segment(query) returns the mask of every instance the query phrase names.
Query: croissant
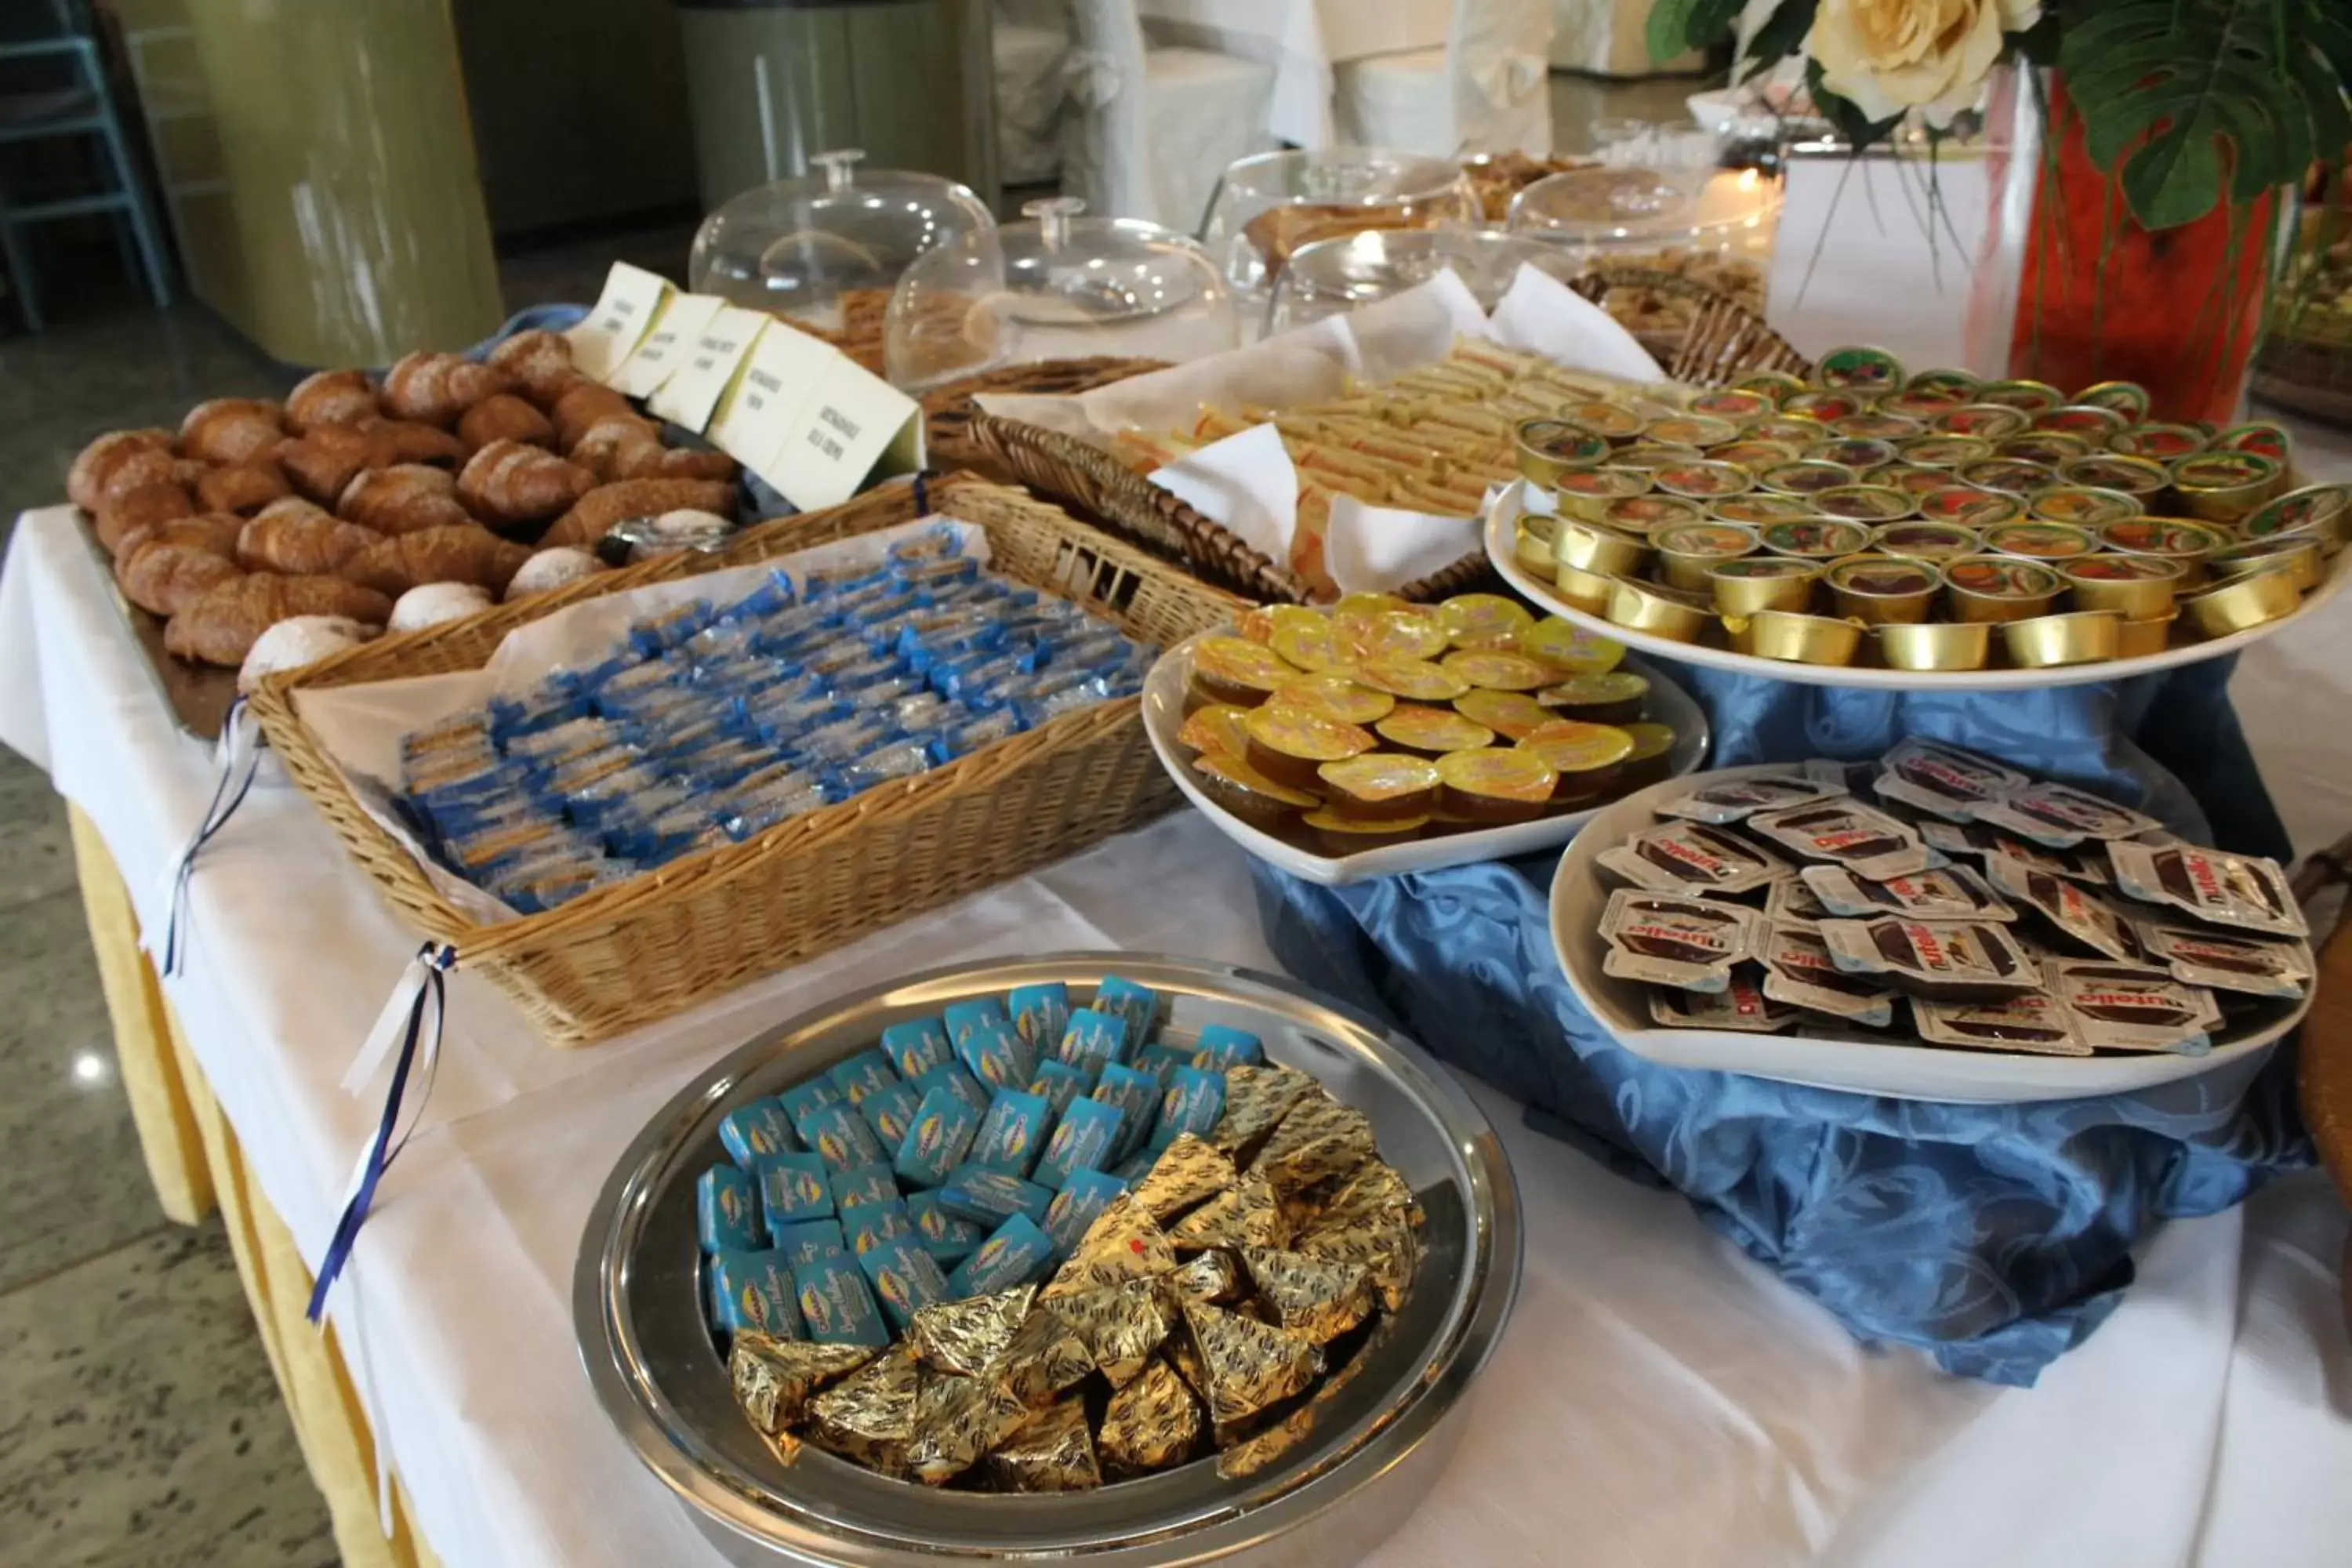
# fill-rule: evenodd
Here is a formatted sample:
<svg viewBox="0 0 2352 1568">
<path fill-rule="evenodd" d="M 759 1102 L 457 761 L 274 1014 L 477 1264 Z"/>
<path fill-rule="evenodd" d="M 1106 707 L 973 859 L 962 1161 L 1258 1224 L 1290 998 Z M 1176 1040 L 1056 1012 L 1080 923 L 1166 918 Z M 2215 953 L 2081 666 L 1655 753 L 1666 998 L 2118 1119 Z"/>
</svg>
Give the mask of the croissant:
<svg viewBox="0 0 2352 1568">
<path fill-rule="evenodd" d="M 574 367 L 571 342 L 561 334 L 544 330 L 531 330 L 518 333 L 494 347 L 488 356 L 488 365 L 509 375 L 532 402 L 543 409 L 550 408 L 580 375 Z"/>
<path fill-rule="evenodd" d="M 738 466 L 733 458 L 719 451 L 656 447 L 651 453 L 634 446 L 619 454 L 616 464 L 617 479 L 666 478 L 731 481 L 737 477 Z"/>
<path fill-rule="evenodd" d="M 233 467 L 271 450 L 285 435 L 282 408 L 275 403 L 257 399 L 224 398 L 200 403 L 184 416 L 180 429 L 180 447 L 185 457 L 214 464 Z"/>
<path fill-rule="evenodd" d="M 545 520 L 565 511 L 595 487 L 593 474 L 541 448 L 501 439 L 481 448 L 461 471 L 457 483 L 458 498 L 469 510 L 488 523 L 515 524 Z"/>
<path fill-rule="evenodd" d="M 362 421 L 359 428 L 375 442 L 373 467 L 387 467 L 398 464 L 441 464 L 454 468 L 462 464 L 469 455 L 467 446 L 452 433 L 429 425 L 397 419 L 375 418 Z"/>
<path fill-rule="evenodd" d="M 443 426 L 454 424 L 466 411 L 490 395 L 508 390 L 512 384 L 503 371 L 446 353 L 417 352 L 401 358 L 386 374 L 380 396 L 383 410 L 396 418 Z"/>
<path fill-rule="evenodd" d="M 101 501 L 93 520 L 99 540 L 112 553 L 120 553 L 124 541 L 134 530 L 194 515 L 197 510 L 186 487 L 173 482 L 160 481 L 130 487 Z"/>
<path fill-rule="evenodd" d="M 176 458 L 167 450 L 149 449 L 127 453 L 110 470 L 99 489 L 95 510 L 102 509 L 109 500 L 124 490 L 145 484 L 166 482 L 190 487 L 205 470 L 205 463 Z"/>
<path fill-rule="evenodd" d="M 235 563 L 214 552 L 194 545 L 149 541 L 118 563 L 117 580 L 125 596 L 140 607 L 162 616 L 173 616 L 223 584 L 237 581 L 246 575 Z"/>
<path fill-rule="evenodd" d="M 567 450 L 569 459 L 593 473 L 601 483 L 632 476 L 625 471 L 625 465 L 643 463 L 645 453 L 657 456 L 661 448 L 658 425 L 632 412 L 607 416 L 595 420 Z"/>
<path fill-rule="evenodd" d="M 342 518 L 386 535 L 398 535 L 435 527 L 468 525 L 474 519 L 455 498 L 456 478 L 444 469 L 416 465 L 400 465 L 361 472 L 344 490 L 336 510 Z"/>
<path fill-rule="evenodd" d="M 458 422 L 457 437 L 471 450 L 477 451 L 501 438 L 542 447 L 551 447 L 556 437 L 553 426 L 543 414 L 520 396 L 504 393 L 492 395 L 468 410 Z"/>
<path fill-rule="evenodd" d="M 301 381 L 289 395 L 286 405 L 287 423 L 299 435 L 324 426 L 354 424 L 379 412 L 377 397 L 364 373 L 354 369 L 320 371 Z"/>
<path fill-rule="evenodd" d="M 143 543 L 156 542 L 187 546 L 209 551 L 233 562 L 237 538 L 247 520 L 231 514 L 208 513 L 133 528 L 124 536 L 116 556 L 117 577 Z"/>
<path fill-rule="evenodd" d="M 614 524 L 629 517 L 652 516 L 680 509 L 705 510 L 726 516 L 733 514 L 737 487 L 721 481 L 682 479 L 640 479 L 611 483 L 592 490 L 552 525 L 540 542 L 541 547 L 573 545 L 593 547 Z"/>
<path fill-rule="evenodd" d="M 272 508 L 246 523 L 236 542 L 236 561 L 248 570 L 269 570 L 291 575 L 337 574 L 354 555 L 384 537 L 372 530 L 342 521 L 301 502 L 299 510 Z"/>
<path fill-rule="evenodd" d="M 95 514 L 106 485 L 120 464 L 136 453 L 153 452 L 171 458 L 173 438 L 170 431 L 151 428 L 108 432 L 92 440 L 76 457 L 68 473 L 67 492 L 73 504 Z"/>
<path fill-rule="evenodd" d="M 233 467 L 212 468 L 197 478 L 194 489 L 197 500 L 204 510 L 214 512 L 251 512 L 291 493 L 291 487 L 282 468 L 269 457 L 261 457 Z"/>
<path fill-rule="evenodd" d="M 298 615 L 341 616 L 378 627 L 390 616 L 391 601 L 383 595 L 336 576 L 287 576 L 254 573 L 223 584 L 173 615 L 165 629 L 165 648 L 178 658 L 233 668 L 239 666 L 255 640 L 273 624 Z"/>
<path fill-rule="evenodd" d="M 626 398 L 613 389 L 584 379 L 560 396 L 551 410 L 561 448 L 568 453 L 592 426 L 604 417 L 634 413 Z"/>
<path fill-rule="evenodd" d="M 434 528 L 375 542 L 349 560 L 342 568 L 342 576 L 352 582 L 394 598 L 420 584 L 441 582 L 471 583 L 499 594 L 531 552 L 528 548 L 501 539 L 477 524 Z"/>
<path fill-rule="evenodd" d="M 320 504 L 332 504 L 359 473 L 371 467 L 382 466 L 372 461 L 376 447 L 368 434 L 350 426 L 324 426 L 312 428 L 302 436 L 284 442 L 276 451 L 276 459 L 299 494 Z"/>
</svg>

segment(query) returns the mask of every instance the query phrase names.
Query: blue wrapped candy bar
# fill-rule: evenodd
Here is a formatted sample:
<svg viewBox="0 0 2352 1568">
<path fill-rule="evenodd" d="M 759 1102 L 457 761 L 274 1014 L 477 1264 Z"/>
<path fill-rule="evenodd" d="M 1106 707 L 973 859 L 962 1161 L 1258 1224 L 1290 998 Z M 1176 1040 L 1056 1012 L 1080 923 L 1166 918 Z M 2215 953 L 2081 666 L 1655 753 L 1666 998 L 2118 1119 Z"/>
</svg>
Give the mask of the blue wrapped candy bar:
<svg viewBox="0 0 2352 1568">
<path fill-rule="evenodd" d="M 765 1237 L 752 1184 L 744 1173 L 730 1166 L 713 1166 L 698 1178 L 696 1188 L 698 1229 L 702 1249 L 714 1253 L 726 1250 L 751 1251 L 760 1248 Z"/>
<path fill-rule="evenodd" d="M 1049 1205 L 1044 1224 L 1057 1259 L 1072 1254 L 1086 1232 L 1113 1200 L 1129 1189 L 1129 1182 L 1100 1171 L 1083 1169 L 1074 1172 Z"/>
<path fill-rule="evenodd" d="M 830 1216 L 835 1212 L 825 1164 L 819 1155 L 808 1152 L 771 1156 L 760 1162 L 755 1171 L 761 1214 L 770 1231 L 781 1234 L 779 1227 Z"/>
<path fill-rule="evenodd" d="M 1170 1085 L 1177 1069 L 1192 1066 L 1195 1052 L 1162 1043 L 1154 1043 L 1137 1052 L 1131 1065 L 1152 1075 L 1164 1091 Z"/>
<path fill-rule="evenodd" d="M 1096 1099 L 1076 1100 L 1062 1117 L 1037 1163 L 1034 1177 L 1039 1184 L 1057 1191 L 1079 1169 L 1099 1170 L 1109 1163 L 1121 1141 L 1122 1111 Z"/>
<path fill-rule="evenodd" d="M 1121 1161 L 1135 1151 L 1146 1147 L 1156 1125 L 1162 1092 L 1155 1077 L 1139 1068 L 1113 1065 L 1104 1069 L 1090 1098 L 1119 1110 L 1123 1119 L 1118 1146 L 1110 1158 Z"/>
<path fill-rule="evenodd" d="M 1147 1147 L 1126 1159 L 1113 1170 L 1112 1173 L 1129 1185 L 1139 1183 L 1148 1176 L 1160 1157 L 1162 1151 Z"/>
<path fill-rule="evenodd" d="M 908 1328 L 916 1310 L 950 1299 L 947 1276 L 917 1237 L 910 1234 L 858 1253 L 857 1263 L 892 1324 L 902 1333 Z"/>
<path fill-rule="evenodd" d="M 1158 1022 L 1160 1000 L 1156 991 L 1115 975 L 1106 975 L 1097 985 L 1092 1006 L 1093 1011 L 1123 1018 L 1127 1025 L 1126 1037 L 1137 1048 L 1148 1042 Z"/>
<path fill-rule="evenodd" d="M 992 1097 L 989 1090 L 961 1065 L 949 1063 L 925 1072 L 914 1080 L 914 1087 L 926 1094 L 936 1089 L 947 1089 L 964 1101 L 977 1115 L 986 1113 Z"/>
<path fill-rule="evenodd" d="M 817 1153 L 833 1171 L 845 1171 L 887 1159 L 886 1153 L 865 1121 L 846 1102 L 821 1106 L 796 1118 L 796 1128 L 803 1143 Z"/>
<path fill-rule="evenodd" d="M 1033 1220 L 1041 1219 L 1051 1201 L 1052 1194 L 1033 1183 L 988 1167 L 967 1163 L 958 1168 L 938 1192 L 939 1202 L 950 1212 L 993 1227 L 1013 1215 L 1027 1214 Z"/>
<path fill-rule="evenodd" d="M 912 1223 L 903 1200 L 894 1194 L 886 1200 L 842 1209 L 840 1222 L 850 1251 L 860 1256 L 886 1241 L 913 1235 Z"/>
<path fill-rule="evenodd" d="M 1027 1046 L 1013 1030 L 1010 1023 L 1000 1016 L 975 1021 L 957 1040 L 957 1052 L 971 1075 L 989 1089 L 1020 1089 L 1034 1078 L 1034 1058 Z"/>
<path fill-rule="evenodd" d="M 1263 1047 L 1258 1036 L 1225 1025 L 1211 1024 L 1201 1027 L 1197 1049 L 1191 1065 L 1222 1073 L 1236 1066 L 1260 1066 L 1265 1061 Z"/>
<path fill-rule="evenodd" d="M 1055 1118 L 1058 1119 L 1072 1101 L 1087 1094 L 1092 1088 L 1092 1079 L 1083 1071 L 1057 1061 L 1040 1061 L 1027 1092 L 1044 1098 Z"/>
<path fill-rule="evenodd" d="M 712 1258 L 712 1296 L 718 1317 L 717 1327 L 730 1334 L 753 1331 L 783 1339 L 801 1340 L 803 1332 L 789 1264 L 774 1249 L 751 1251 L 721 1251 Z"/>
<path fill-rule="evenodd" d="M 875 1163 L 832 1173 L 829 1185 L 835 1207 L 845 1214 L 851 1208 L 870 1204 L 895 1202 L 900 1196 L 891 1169 L 887 1163 Z"/>
<path fill-rule="evenodd" d="M 881 1050 L 870 1048 L 856 1054 L 834 1066 L 827 1074 L 829 1079 L 852 1106 L 858 1105 L 867 1095 L 884 1090 L 899 1081 Z"/>
<path fill-rule="evenodd" d="M 1053 982 L 1013 988 L 1007 1000 L 1014 1030 L 1030 1045 L 1034 1053 L 1048 1049 L 1062 1037 L 1070 1012 L 1066 986 L 1062 983 Z"/>
<path fill-rule="evenodd" d="M 800 1146 L 781 1102 L 766 1098 L 739 1108 L 721 1120 L 718 1131 L 722 1145 L 740 1168 L 751 1173 L 759 1160 L 778 1154 L 798 1152 Z"/>
<path fill-rule="evenodd" d="M 830 1255 L 845 1254 L 848 1250 L 839 1220 L 827 1218 L 786 1226 L 775 1233 L 774 1249 L 789 1269 Z"/>
<path fill-rule="evenodd" d="M 1129 1030 L 1124 1017 L 1087 1008 L 1074 1012 L 1055 1048 L 1055 1059 L 1094 1076 L 1108 1065 L 1127 1063 L 1129 1053 Z"/>
<path fill-rule="evenodd" d="M 889 1331 L 859 1266 L 845 1254 L 835 1254 L 797 1266 L 793 1270 L 800 1310 L 811 1339 L 818 1342 L 855 1344 L 879 1350 L 890 1343 Z"/>
<path fill-rule="evenodd" d="M 1026 1177 L 1035 1163 L 1044 1144 L 1052 1112 L 1044 1097 L 1010 1089 L 997 1091 L 976 1135 L 967 1158 L 968 1162 L 1021 1177 Z"/>
<path fill-rule="evenodd" d="M 993 997 L 984 997 L 949 1005 L 944 1010 L 944 1022 L 950 1043 L 960 1047 L 973 1032 L 987 1024 L 1008 1022 L 1002 1004 Z"/>
<path fill-rule="evenodd" d="M 1015 1214 L 1004 1221 L 948 1279 L 950 1295 L 960 1300 L 1002 1292 L 1043 1277 L 1051 1265 L 1053 1251 L 1051 1240 L 1034 1220 L 1024 1214 Z"/>
<path fill-rule="evenodd" d="M 979 1224 L 950 1211 L 940 1204 L 936 1193 L 923 1192 L 911 1194 L 905 1201 L 919 1239 L 942 1268 L 951 1268 L 975 1250 L 986 1233 Z"/>
<path fill-rule="evenodd" d="M 825 1079 L 816 1077 L 781 1092 L 776 1097 L 796 1127 L 803 1115 L 828 1105 L 845 1103 L 845 1098 L 836 1087 Z"/>
<path fill-rule="evenodd" d="M 1187 1131 L 1206 1138 L 1223 1117 L 1225 1084 L 1222 1074 L 1196 1068 L 1180 1068 L 1161 1101 L 1159 1121 L 1149 1140 L 1150 1149 L 1163 1149 Z"/>
<path fill-rule="evenodd" d="M 948 1065 L 954 1060 L 953 1047 L 941 1018 L 922 1018 L 904 1021 L 886 1027 L 881 1034 L 881 1048 L 902 1078 L 911 1082 L 935 1068 Z"/>
<path fill-rule="evenodd" d="M 981 1124 L 981 1116 L 951 1089 L 941 1085 L 926 1093 L 898 1151 L 893 1169 L 899 1179 L 913 1187 L 937 1188 L 965 1161 Z"/>
<path fill-rule="evenodd" d="M 858 1105 L 857 1109 L 886 1150 L 894 1151 L 899 1146 L 912 1124 L 921 1100 L 920 1093 L 909 1084 L 901 1081 L 892 1084 L 888 1089 L 867 1095 Z"/>
</svg>

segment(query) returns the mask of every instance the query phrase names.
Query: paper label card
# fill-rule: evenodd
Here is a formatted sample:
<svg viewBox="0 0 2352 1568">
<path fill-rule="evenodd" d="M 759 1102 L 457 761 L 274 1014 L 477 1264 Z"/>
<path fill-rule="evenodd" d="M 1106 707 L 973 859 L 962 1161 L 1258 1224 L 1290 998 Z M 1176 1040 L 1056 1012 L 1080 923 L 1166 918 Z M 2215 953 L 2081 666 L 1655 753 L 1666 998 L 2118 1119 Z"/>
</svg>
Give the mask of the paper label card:
<svg viewBox="0 0 2352 1568">
<path fill-rule="evenodd" d="M 772 468 L 759 471 L 785 497 L 804 511 L 839 504 L 858 492 L 870 476 L 877 479 L 920 468 L 924 460 L 921 413 L 914 399 L 837 353 L 822 381 L 795 419 Z"/>
<path fill-rule="evenodd" d="M 715 311 L 685 356 L 685 361 L 650 397 L 648 405 L 655 415 L 698 432 L 703 432 L 753 344 L 772 318 L 761 312 L 723 304 Z"/>
<path fill-rule="evenodd" d="M 575 366 L 590 378 L 605 383 L 641 342 L 673 287 L 662 277 L 623 262 L 614 262 L 610 270 L 602 294 L 591 313 L 566 333 L 572 347 Z"/>
<path fill-rule="evenodd" d="M 771 323 L 754 344 L 706 431 L 713 444 L 765 479 L 775 466 L 802 414 L 841 356 L 830 344 L 780 321 Z"/>
<path fill-rule="evenodd" d="M 673 292 L 658 311 L 648 331 L 628 357 L 609 378 L 607 384 L 629 396 L 643 398 L 651 395 L 684 364 L 692 347 L 725 301 L 714 296 Z"/>
</svg>

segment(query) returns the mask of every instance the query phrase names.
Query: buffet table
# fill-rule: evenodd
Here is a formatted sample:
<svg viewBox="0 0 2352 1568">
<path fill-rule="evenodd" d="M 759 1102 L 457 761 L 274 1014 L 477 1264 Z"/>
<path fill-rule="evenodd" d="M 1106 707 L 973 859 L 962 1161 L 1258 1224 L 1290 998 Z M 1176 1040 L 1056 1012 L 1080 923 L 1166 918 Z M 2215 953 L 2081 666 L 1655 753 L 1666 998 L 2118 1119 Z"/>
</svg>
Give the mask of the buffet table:
<svg viewBox="0 0 2352 1568">
<path fill-rule="evenodd" d="M 0 698 L 0 739 L 42 764 L 74 807 L 86 894 L 149 1160 L 175 1218 L 219 1204 L 346 1562 L 526 1567 L 725 1562 L 612 1432 L 592 1397 L 572 1342 L 570 1280 L 582 1226 L 604 1173 L 647 1114 L 730 1046 L 822 998 L 898 973 L 983 955 L 1089 947 L 1174 952 L 1269 967 L 1240 853 L 1188 813 L 760 983 L 690 1016 L 583 1051 L 548 1048 L 492 989 L 458 972 L 438 1083 L 421 1130 L 386 1182 L 323 1341 L 300 1325 L 300 1307 L 379 1100 L 340 1082 L 415 942 L 294 791 L 262 786 L 208 849 L 193 887 L 190 960 L 160 991 L 134 943 L 163 919 L 161 878 L 212 791 L 211 759 L 173 726 L 69 512 L 58 508 L 20 521 L 0 583 L 0 656 L 18 677 Z M 1678 1198 L 1624 1183 L 1577 1151 L 1523 1128 L 1510 1101 L 1477 1089 L 1514 1160 L 1525 1211 L 1526 1280 L 1494 1373 L 1479 1389 L 1463 1448 L 1428 1501 L 1374 1562 L 1551 1563 L 1567 1541 L 1593 1561 L 1883 1563 L 2315 1561 L 2352 1526 L 2352 1418 L 2337 1408 L 2351 1367 L 2334 1276 L 2343 1210 L 2316 1173 L 2278 1185 L 2242 1210 L 2165 1227 L 2144 1250 L 2124 1307 L 2029 1392 L 1944 1378 L 1918 1355 L 1870 1351 L 1699 1224 Z M 2237 684 L 2247 724 L 2304 850 L 2352 826 L 2352 745 L 2316 715 L 2343 712 L 2340 608 L 2257 649 Z M 2343 447 L 2311 438 L 2323 478 L 2347 469 Z M 379 1494 L 378 1454 L 398 1481 Z"/>
</svg>

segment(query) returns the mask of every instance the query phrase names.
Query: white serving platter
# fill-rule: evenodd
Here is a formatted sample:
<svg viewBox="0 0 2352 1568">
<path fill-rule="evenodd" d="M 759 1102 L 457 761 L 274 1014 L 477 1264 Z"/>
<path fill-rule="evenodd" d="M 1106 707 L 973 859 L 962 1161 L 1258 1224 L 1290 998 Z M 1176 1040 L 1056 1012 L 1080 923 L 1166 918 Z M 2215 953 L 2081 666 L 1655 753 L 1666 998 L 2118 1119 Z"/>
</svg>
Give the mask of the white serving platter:
<svg viewBox="0 0 2352 1568">
<path fill-rule="evenodd" d="M 1376 877 L 1509 858 L 1554 847 L 1569 840 L 1602 808 L 1381 847 L 1345 857 L 1325 857 L 1249 826 L 1225 811 L 1198 785 L 1187 749 L 1178 742 L 1195 637 L 1161 655 L 1148 676 L 1140 701 L 1147 732 L 1161 764 L 1190 801 L 1223 832 L 1249 853 L 1302 879 L 1325 886 L 1340 886 Z M 1649 677 L 1652 686 L 1648 717 L 1675 730 L 1677 742 L 1669 755 L 1670 781 L 1701 766 L 1711 742 L 1706 717 L 1697 704 L 1669 679 L 1639 659 L 1629 658 L 1622 667 Z"/>
<path fill-rule="evenodd" d="M 1677 1068 L 1736 1072 L 1802 1085 L 1914 1100 L 1979 1103 L 2026 1102 L 2129 1093 L 2208 1075 L 2231 1074 L 2206 1086 L 2217 1105 L 2233 1097 L 2266 1058 L 2270 1046 L 2302 1020 L 2311 999 L 2268 1004 L 2236 1031 L 2223 1034 L 2202 1057 L 2159 1053 L 2061 1057 L 1726 1031 L 1662 1028 L 1652 1021 L 1643 985 L 1602 973 L 1606 945 L 1598 933 L 1603 909 L 1613 888 L 1594 864 L 1600 855 L 1653 819 L 1654 803 L 1690 786 L 1691 781 L 1671 781 L 1634 793 L 1597 811 L 1563 856 L 1552 885 L 1549 910 L 1553 949 L 1579 1001 L 1625 1048 L 1647 1059 Z M 1786 768 L 1749 767 L 1710 772 L 1707 780 L 1729 779 Z"/>
<path fill-rule="evenodd" d="M 2302 622 L 2342 591 L 2352 570 L 2352 550 L 2339 551 L 2328 563 L 2326 578 L 2305 596 L 2300 609 L 2280 619 L 2220 638 L 2183 645 L 2142 657 L 2045 668 L 1988 668 L 1966 671 L 1911 671 L 1859 666 L 1833 667 L 1759 658 L 1714 644 L 1685 643 L 1614 625 L 1600 615 L 1573 607 L 1557 597 L 1550 584 L 1527 571 L 1516 559 L 1517 522 L 1524 509 L 1525 481 L 1516 481 L 1489 502 L 1483 524 L 1484 544 L 1490 562 L 1506 581 L 1539 609 L 1609 637 L 1632 648 L 1696 666 L 1800 684 L 1897 690 L 1986 690 L 2029 689 L 2123 679 L 2210 659 L 2231 653 Z"/>
</svg>

